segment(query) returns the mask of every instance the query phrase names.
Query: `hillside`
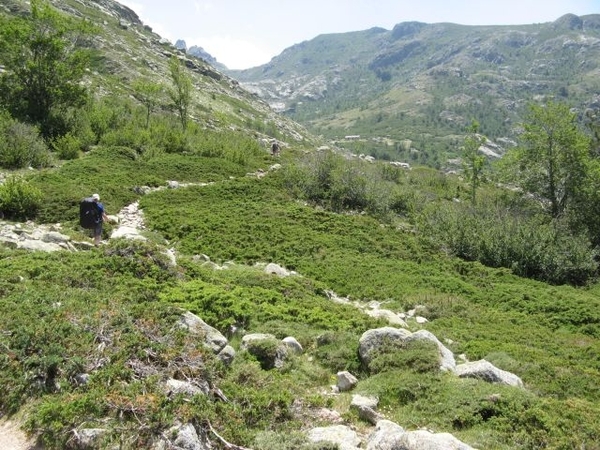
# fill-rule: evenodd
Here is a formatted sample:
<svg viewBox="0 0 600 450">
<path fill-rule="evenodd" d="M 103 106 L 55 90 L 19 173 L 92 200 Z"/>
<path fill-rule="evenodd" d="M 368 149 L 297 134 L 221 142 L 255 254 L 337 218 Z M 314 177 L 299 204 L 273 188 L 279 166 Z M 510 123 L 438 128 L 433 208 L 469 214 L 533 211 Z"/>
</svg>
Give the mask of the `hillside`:
<svg viewBox="0 0 600 450">
<path fill-rule="evenodd" d="M 565 101 L 583 113 L 589 108 L 598 109 L 598 68 L 600 64 L 600 15 L 579 16 L 568 14 L 551 23 L 514 26 L 465 26 L 448 23 L 429 24 L 417 22 L 398 23 L 391 31 L 379 28 L 348 33 L 322 35 L 291 47 L 265 65 L 247 70 L 228 72 L 249 90 L 256 93 L 277 110 L 305 125 L 314 133 L 327 137 L 362 153 L 389 160 L 413 161 L 446 168 L 458 152 L 457 144 L 473 118 L 481 124 L 481 132 L 498 145 L 490 154 L 497 158 L 514 145 L 527 103 L 550 97 Z M 359 143 L 343 140 L 347 135 L 363 137 Z"/>
<path fill-rule="evenodd" d="M 507 449 L 600 449 L 600 376 L 600 303 L 595 221 L 600 189 L 579 189 L 560 218 L 549 217 L 546 203 L 528 192 L 483 180 L 476 190 L 470 179 L 418 165 L 395 165 L 333 150 L 288 117 L 282 117 L 222 72 L 174 49 L 141 23 L 134 12 L 110 0 L 53 0 L 60 14 L 39 0 L 26 2 L 0 0 L 0 99 L 5 110 L 0 111 L 0 311 L 0 441 L 27 445 L 18 428 L 40 449 L 266 450 Z M 85 101 L 50 110 L 49 136 L 22 110 L 12 76 L 28 53 L 26 29 L 33 23 L 47 33 L 57 29 L 91 33 L 53 40 L 68 43 L 66 51 L 89 51 L 90 64 L 77 85 L 88 89 Z M 94 247 L 90 233 L 79 225 L 79 200 L 98 192 L 111 220 L 102 224 L 102 243 Z M 598 185 L 596 160 L 581 159 L 590 167 L 590 188 Z M 588 156 L 590 142 L 571 132 L 572 142 Z M 560 105 L 551 107 L 572 132 L 570 117 Z M 271 155 L 268 144 L 275 138 L 281 143 L 281 155 Z M 192 84 L 188 105 L 184 97 L 187 79 Z"/>
</svg>

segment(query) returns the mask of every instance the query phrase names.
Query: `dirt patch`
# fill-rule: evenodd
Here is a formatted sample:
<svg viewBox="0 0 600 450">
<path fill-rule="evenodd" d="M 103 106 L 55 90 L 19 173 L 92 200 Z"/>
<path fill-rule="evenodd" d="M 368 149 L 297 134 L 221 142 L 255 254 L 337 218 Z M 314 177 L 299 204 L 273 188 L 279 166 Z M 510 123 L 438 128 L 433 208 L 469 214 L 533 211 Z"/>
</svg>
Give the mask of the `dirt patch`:
<svg viewBox="0 0 600 450">
<path fill-rule="evenodd" d="M 40 450 L 43 448 L 36 445 L 33 439 L 29 439 L 24 432 L 20 429 L 18 424 L 15 422 L 7 420 L 0 420 L 0 449 L 5 450 Z"/>
</svg>

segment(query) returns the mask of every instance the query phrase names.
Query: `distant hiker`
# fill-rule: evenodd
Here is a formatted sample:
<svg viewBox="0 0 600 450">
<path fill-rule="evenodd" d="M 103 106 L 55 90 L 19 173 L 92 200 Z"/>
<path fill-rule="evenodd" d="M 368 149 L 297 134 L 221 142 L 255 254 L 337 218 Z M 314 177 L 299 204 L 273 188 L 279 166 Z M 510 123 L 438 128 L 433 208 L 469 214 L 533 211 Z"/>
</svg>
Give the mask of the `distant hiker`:
<svg viewBox="0 0 600 450">
<path fill-rule="evenodd" d="M 277 140 L 274 140 L 271 147 L 271 152 L 272 156 L 278 156 L 280 153 L 281 148 L 280 147 L 279 142 L 278 144 Z"/>
<path fill-rule="evenodd" d="M 105 212 L 104 205 L 100 201 L 100 197 L 97 193 L 89 197 L 82 200 L 80 204 L 80 225 L 84 228 L 89 229 L 93 229 L 94 237 L 94 245 L 98 246 L 101 242 L 102 230 L 102 225 L 104 221 L 108 221 L 108 218 Z"/>
</svg>

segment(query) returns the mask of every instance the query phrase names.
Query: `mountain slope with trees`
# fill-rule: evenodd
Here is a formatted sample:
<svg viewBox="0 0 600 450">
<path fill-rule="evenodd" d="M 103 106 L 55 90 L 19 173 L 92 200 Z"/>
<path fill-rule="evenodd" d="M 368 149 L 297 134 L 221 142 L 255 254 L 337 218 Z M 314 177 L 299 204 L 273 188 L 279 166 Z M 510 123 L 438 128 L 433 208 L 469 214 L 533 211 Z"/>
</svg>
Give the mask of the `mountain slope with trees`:
<svg viewBox="0 0 600 450">
<path fill-rule="evenodd" d="M 0 419 L 19 425 L 43 448 L 324 450 L 338 448 L 383 448 L 401 442 L 410 449 L 426 440 L 479 449 L 599 448 L 600 318 L 597 253 L 599 197 L 598 138 L 564 102 L 528 103 L 523 134 L 498 168 L 476 152 L 484 136 L 474 121 L 466 138 L 456 137 L 468 176 L 445 173 L 430 167 L 394 165 L 328 147 L 298 124 L 277 114 L 226 76 L 202 62 L 178 52 L 141 23 L 134 12 L 110 0 L 1 1 L 0 6 L 0 164 L 2 168 L 0 254 Z M 120 223 L 104 223 L 102 246 L 93 246 L 78 221 L 79 199 L 98 191 L 109 214 L 137 211 L 136 238 L 119 237 Z M 51 90 L 29 90 L 28 80 L 47 80 L 48 70 L 71 57 L 82 62 L 82 71 L 56 70 Z M 56 252 L 31 251 L 20 244 L 33 238 L 59 241 Z M 60 100 L 33 114 L 29 100 L 57 94 Z M 281 143 L 281 155 L 270 155 L 268 143 L 274 139 Z M 45 28 L 36 40 L 24 39 Z M 23 61 L 46 61 L 38 66 Z"/>
</svg>

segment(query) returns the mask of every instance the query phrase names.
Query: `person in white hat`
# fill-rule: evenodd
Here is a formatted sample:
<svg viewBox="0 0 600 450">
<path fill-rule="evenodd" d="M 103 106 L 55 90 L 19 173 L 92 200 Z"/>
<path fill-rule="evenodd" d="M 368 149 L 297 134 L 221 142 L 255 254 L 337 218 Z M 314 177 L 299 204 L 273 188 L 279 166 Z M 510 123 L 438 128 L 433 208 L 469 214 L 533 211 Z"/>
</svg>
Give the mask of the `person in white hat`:
<svg viewBox="0 0 600 450">
<path fill-rule="evenodd" d="M 94 245 L 97 246 L 99 245 L 101 241 L 103 221 L 108 221 L 108 218 L 105 212 L 104 205 L 100 202 L 100 198 L 99 194 L 95 193 L 92 197 L 98 209 L 98 217 L 96 225 L 94 229 Z"/>
</svg>

